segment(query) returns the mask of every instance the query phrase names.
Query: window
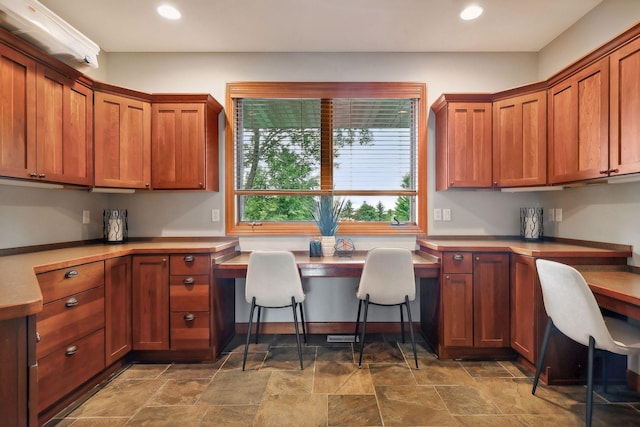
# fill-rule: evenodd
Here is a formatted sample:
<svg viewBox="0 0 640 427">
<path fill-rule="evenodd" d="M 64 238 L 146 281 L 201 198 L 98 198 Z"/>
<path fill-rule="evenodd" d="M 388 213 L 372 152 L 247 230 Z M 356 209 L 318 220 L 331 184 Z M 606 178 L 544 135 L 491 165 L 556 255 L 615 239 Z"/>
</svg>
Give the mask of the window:
<svg viewBox="0 0 640 427">
<path fill-rule="evenodd" d="M 344 202 L 339 234 L 409 234 L 426 233 L 426 85 L 419 83 L 231 83 L 227 85 L 226 178 L 226 225 L 228 234 L 319 234 L 311 216 L 312 200 L 322 195 L 330 195 Z"/>
</svg>

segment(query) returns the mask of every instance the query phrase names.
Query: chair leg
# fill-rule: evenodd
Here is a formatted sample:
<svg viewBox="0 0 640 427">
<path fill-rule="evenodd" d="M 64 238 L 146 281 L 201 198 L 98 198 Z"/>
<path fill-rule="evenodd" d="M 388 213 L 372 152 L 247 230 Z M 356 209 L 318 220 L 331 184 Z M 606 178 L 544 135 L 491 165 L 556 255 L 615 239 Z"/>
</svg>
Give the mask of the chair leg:
<svg viewBox="0 0 640 427">
<path fill-rule="evenodd" d="M 247 333 L 246 341 L 245 345 L 243 361 L 242 370 L 244 371 L 245 369 L 248 350 L 252 327 L 252 322 L 253 318 L 254 310 L 256 306 L 256 300 L 253 296 L 252 300 L 250 312 L 249 323 Z"/>
<path fill-rule="evenodd" d="M 539 379 L 544 363 L 547 348 L 551 332 L 554 327 L 552 319 L 548 318 L 547 324 L 540 353 L 533 384 L 532 390 L 532 394 L 536 394 L 535 393 Z"/>
<path fill-rule="evenodd" d="M 304 304 L 300 303 L 299 304 L 301 319 L 302 326 L 304 341 L 304 343 L 307 344 L 307 336 L 305 322 L 303 309 L 303 305 Z"/>
<path fill-rule="evenodd" d="M 608 352 L 603 350 L 601 354 L 602 358 L 602 381 L 603 393 L 607 393 L 608 385 L 608 370 L 609 354 Z"/>
<path fill-rule="evenodd" d="M 400 304 L 400 313 L 401 329 L 401 333 L 402 343 L 405 343 L 405 337 L 404 318 L 403 313 L 402 304 Z"/>
<path fill-rule="evenodd" d="M 291 297 L 292 306 L 293 314 L 294 327 L 296 336 L 297 347 L 299 358 L 300 366 L 301 370 L 304 369 L 303 366 L 302 350 L 300 340 L 298 323 L 297 314 L 297 304 L 295 300 L 295 297 Z"/>
<path fill-rule="evenodd" d="M 357 340 L 359 328 L 359 324 L 361 311 L 363 300 L 359 300 L 359 302 L 357 314 L 357 318 L 355 327 L 354 340 L 354 344 Z"/>
<path fill-rule="evenodd" d="M 261 318 L 262 307 L 260 306 L 258 306 L 257 320 L 256 325 L 255 344 L 258 344 L 259 337 L 259 333 Z"/>
<path fill-rule="evenodd" d="M 365 306 L 363 324 L 362 332 L 360 342 L 360 350 L 359 361 L 358 366 L 361 367 L 363 356 L 363 351 L 365 343 L 366 326 L 367 322 L 369 303 L 369 294 L 367 294 L 366 297 L 365 302 Z"/>
<path fill-rule="evenodd" d="M 408 320 L 410 335 L 414 357 L 414 358 L 416 369 L 419 369 L 418 362 L 416 346 L 413 329 L 412 324 L 412 320 L 408 296 L 405 296 L 405 305 L 406 307 Z M 402 309 L 402 304 L 401 306 L 401 311 Z"/>
<path fill-rule="evenodd" d="M 589 338 L 588 361 L 587 384 L 586 407 L 586 427 L 591 427 L 592 422 L 593 402 L 593 370 L 594 360 L 595 344 L 595 340 L 591 335 Z"/>
</svg>

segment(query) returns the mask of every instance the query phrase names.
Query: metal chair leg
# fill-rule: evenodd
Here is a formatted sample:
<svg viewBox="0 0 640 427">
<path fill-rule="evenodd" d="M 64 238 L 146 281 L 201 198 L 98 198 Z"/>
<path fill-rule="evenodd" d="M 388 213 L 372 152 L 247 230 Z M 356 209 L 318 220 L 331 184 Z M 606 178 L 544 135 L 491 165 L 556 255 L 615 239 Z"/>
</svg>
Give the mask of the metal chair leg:
<svg viewBox="0 0 640 427">
<path fill-rule="evenodd" d="M 292 295 L 291 299 L 292 305 L 294 326 L 296 337 L 297 347 L 299 358 L 300 366 L 301 370 L 304 369 L 303 366 L 302 350 L 300 340 L 298 323 L 297 314 L 297 304 L 294 297 Z"/>
<path fill-rule="evenodd" d="M 402 307 L 402 304 L 400 304 L 400 313 L 401 329 L 401 333 L 402 343 L 405 343 L 405 336 L 404 319 Z"/>
<path fill-rule="evenodd" d="M 259 337 L 259 333 L 261 318 L 262 307 L 260 306 L 258 306 L 257 320 L 256 325 L 255 344 L 258 344 Z"/>
<path fill-rule="evenodd" d="M 363 351 L 365 343 L 365 339 L 366 329 L 367 320 L 369 304 L 369 294 L 366 295 L 365 303 L 365 307 L 363 323 L 362 334 L 361 336 L 359 361 L 358 366 L 361 367 L 363 356 Z"/>
<path fill-rule="evenodd" d="M 303 334 L 304 339 L 304 343 L 307 344 L 307 336 L 305 322 L 303 308 L 303 302 L 299 303 L 299 304 L 301 319 Z"/>
<path fill-rule="evenodd" d="M 608 387 L 608 372 L 609 352 L 608 352 L 604 350 L 601 352 L 602 360 L 602 381 L 603 393 L 607 393 Z"/>
<path fill-rule="evenodd" d="M 414 357 L 414 358 L 416 369 L 419 369 L 418 362 L 416 346 L 413 329 L 412 324 L 412 320 L 410 308 L 409 303 L 409 299 L 407 295 L 405 297 L 405 304 L 404 304 L 406 307 L 409 326 L 410 335 Z M 402 310 L 402 304 L 401 306 L 401 312 Z"/>
<path fill-rule="evenodd" d="M 359 304 L 358 307 L 356 324 L 355 328 L 354 339 L 354 343 L 357 341 L 359 326 L 360 317 L 363 300 L 359 300 Z"/>
<path fill-rule="evenodd" d="M 253 296 L 252 300 L 250 312 L 249 323 L 248 327 L 246 340 L 245 345 L 243 361 L 242 370 L 245 371 L 246 362 L 248 351 L 249 344 L 251 333 L 253 316 L 255 307 L 256 307 L 256 298 L 254 297 Z"/>
<path fill-rule="evenodd" d="M 592 422 L 593 402 L 593 372 L 594 360 L 595 344 L 595 340 L 591 335 L 589 338 L 588 361 L 587 385 L 586 408 L 586 427 L 591 427 Z"/>
<path fill-rule="evenodd" d="M 532 390 L 532 394 L 536 395 L 535 393 L 539 379 L 544 363 L 547 348 L 551 332 L 554 327 L 552 319 L 548 318 L 547 326 L 546 327 L 541 349 L 534 379 Z"/>
</svg>

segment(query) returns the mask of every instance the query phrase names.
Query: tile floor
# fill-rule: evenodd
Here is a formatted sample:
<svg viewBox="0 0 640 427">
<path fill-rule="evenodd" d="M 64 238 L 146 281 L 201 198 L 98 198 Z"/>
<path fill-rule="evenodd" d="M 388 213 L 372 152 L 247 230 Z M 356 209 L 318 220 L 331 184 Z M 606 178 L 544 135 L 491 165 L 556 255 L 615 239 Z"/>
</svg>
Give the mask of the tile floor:
<svg viewBox="0 0 640 427">
<path fill-rule="evenodd" d="M 263 343 L 251 346 L 246 371 L 242 372 L 242 336 L 214 363 L 192 364 L 134 364 L 124 370 L 84 403 L 48 424 L 63 427 L 105 426 L 399 426 L 584 426 L 585 390 L 583 386 L 560 387 L 541 384 L 535 396 L 531 395 L 532 378 L 512 362 L 506 361 L 473 362 L 440 361 L 421 343 L 419 350 L 420 370 L 415 370 L 410 344 L 397 344 L 397 337 L 375 336 L 366 344 L 363 369 L 358 369 L 352 344 L 328 344 L 324 335 L 310 336 L 309 343 L 304 349 L 304 371 L 299 368 L 294 336 L 261 336 Z M 640 426 L 640 396 L 622 386 L 611 386 L 608 395 L 598 394 L 595 399 L 593 426 Z"/>
</svg>

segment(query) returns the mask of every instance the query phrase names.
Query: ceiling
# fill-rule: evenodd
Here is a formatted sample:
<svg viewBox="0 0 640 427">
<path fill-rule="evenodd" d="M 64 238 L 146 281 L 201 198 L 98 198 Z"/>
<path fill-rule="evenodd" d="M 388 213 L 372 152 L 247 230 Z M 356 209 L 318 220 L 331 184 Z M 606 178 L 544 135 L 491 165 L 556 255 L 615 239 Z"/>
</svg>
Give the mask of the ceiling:
<svg viewBox="0 0 640 427">
<path fill-rule="evenodd" d="M 390 52 L 503 51 L 537 52 L 599 4 L 603 0 L 107 0 L 41 0 L 42 3 L 94 41 L 106 52 Z M 484 14 L 475 21 L 462 21 L 458 15 L 463 6 L 472 2 L 484 6 Z M 180 9 L 183 17 L 178 21 L 168 21 L 158 16 L 154 9 L 161 4 L 172 4 Z"/>
</svg>

